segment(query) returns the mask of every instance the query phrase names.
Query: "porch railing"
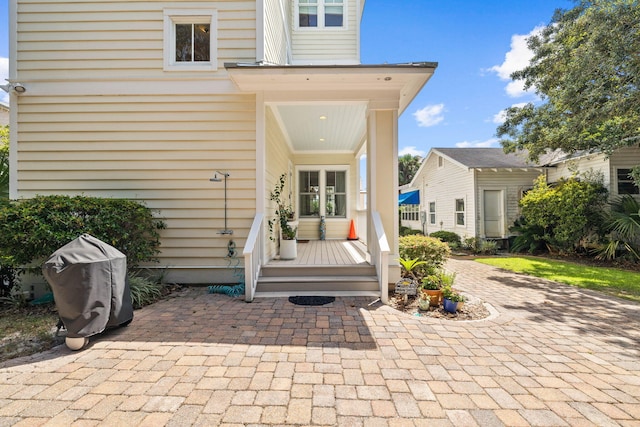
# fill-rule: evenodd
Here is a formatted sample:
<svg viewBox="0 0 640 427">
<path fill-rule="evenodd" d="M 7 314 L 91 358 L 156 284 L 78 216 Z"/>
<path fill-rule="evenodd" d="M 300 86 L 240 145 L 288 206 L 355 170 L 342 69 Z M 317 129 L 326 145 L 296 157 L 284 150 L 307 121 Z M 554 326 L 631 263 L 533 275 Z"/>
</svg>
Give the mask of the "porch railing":
<svg viewBox="0 0 640 427">
<path fill-rule="evenodd" d="M 372 261 L 375 265 L 379 283 L 380 291 L 380 298 L 382 303 L 386 304 L 388 301 L 388 259 L 390 249 L 382 223 L 379 212 L 373 211 L 371 216 L 374 234 L 372 241 L 368 243 L 368 245 Z"/>
<path fill-rule="evenodd" d="M 263 227 L 264 225 L 264 214 L 258 212 L 254 218 L 243 252 L 244 259 L 245 281 L 245 301 L 250 303 L 254 299 L 256 287 L 262 264 L 264 246 L 262 241 L 264 237 Z"/>
</svg>

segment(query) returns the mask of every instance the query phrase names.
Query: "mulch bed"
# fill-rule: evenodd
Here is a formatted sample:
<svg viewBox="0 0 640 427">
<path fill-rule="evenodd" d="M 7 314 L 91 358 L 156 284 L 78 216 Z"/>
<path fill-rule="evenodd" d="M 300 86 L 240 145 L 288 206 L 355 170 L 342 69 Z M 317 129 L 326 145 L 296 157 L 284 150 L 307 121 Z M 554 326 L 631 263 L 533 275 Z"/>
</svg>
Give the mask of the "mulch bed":
<svg viewBox="0 0 640 427">
<path fill-rule="evenodd" d="M 450 313 L 445 311 L 441 305 L 433 307 L 430 307 L 428 311 L 423 311 L 418 308 L 418 299 L 414 296 L 408 296 L 408 301 L 406 305 L 404 302 L 404 295 L 398 295 L 393 292 L 389 292 L 389 305 L 393 308 L 399 311 L 418 317 L 427 317 L 445 319 L 459 321 L 480 320 L 488 317 L 490 313 L 482 301 L 469 295 L 464 295 L 467 299 L 460 310 L 459 308 L 456 313 Z"/>
</svg>

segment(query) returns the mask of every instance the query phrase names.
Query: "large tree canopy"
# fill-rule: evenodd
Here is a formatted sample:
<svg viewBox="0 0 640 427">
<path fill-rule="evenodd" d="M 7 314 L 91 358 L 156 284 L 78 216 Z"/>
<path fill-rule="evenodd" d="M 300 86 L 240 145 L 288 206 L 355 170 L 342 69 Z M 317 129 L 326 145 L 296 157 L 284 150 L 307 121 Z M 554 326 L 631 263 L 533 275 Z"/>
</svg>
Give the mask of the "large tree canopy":
<svg viewBox="0 0 640 427">
<path fill-rule="evenodd" d="M 524 81 L 527 88 L 534 88 L 542 103 L 507 109 L 506 120 L 496 131 L 506 152 L 527 149 L 532 159 L 536 159 L 548 149 L 561 149 L 569 154 L 578 150 L 601 151 L 609 154 L 619 147 L 640 143 L 640 7 L 637 0 L 580 0 L 574 9 L 556 11 L 550 24 L 539 34 L 529 38 L 528 44 L 534 55 L 526 69 L 513 73 L 512 78 Z"/>
</svg>

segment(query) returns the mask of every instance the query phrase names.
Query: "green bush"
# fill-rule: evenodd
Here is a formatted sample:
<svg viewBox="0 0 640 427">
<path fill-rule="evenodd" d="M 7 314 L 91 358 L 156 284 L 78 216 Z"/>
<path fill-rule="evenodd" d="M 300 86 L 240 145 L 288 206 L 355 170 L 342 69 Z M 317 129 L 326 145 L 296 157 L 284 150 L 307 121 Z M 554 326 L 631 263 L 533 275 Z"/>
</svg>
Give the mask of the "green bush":
<svg viewBox="0 0 640 427">
<path fill-rule="evenodd" d="M 432 237 L 415 235 L 403 236 L 399 238 L 399 254 L 401 258 L 408 259 L 418 259 L 427 263 L 417 268 L 418 272 L 417 276 L 422 277 L 425 273 L 441 267 L 450 255 L 450 249 L 448 245 L 438 239 Z"/>
<path fill-rule="evenodd" d="M 437 238 L 442 241 L 451 244 L 456 247 L 460 246 L 461 242 L 461 238 L 457 233 L 448 231 L 441 230 L 429 234 L 430 238 L 431 237 Z"/>
<path fill-rule="evenodd" d="M 161 299 L 165 293 L 165 284 L 155 282 L 149 278 L 139 275 L 129 275 L 128 280 L 132 301 L 132 306 L 136 309 L 149 305 Z"/>
<path fill-rule="evenodd" d="M 520 201 L 521 212 L 527 226 L 540 228 L 542 232 L 540 240 L 544 241 L 549 249 L 563 253 L 576 252 L 580 247 L 581 241 L 602 226 L 603 220 L 601 214 L 605 206 L 607 195 L 607 191 L 600 182 L 587 179 L 583 181 L 575 177 L 562 180 L 552 186 L 546 183 L 544 175 L 541 175 L 535 182 L 534 188 L 525 195 Z"/>
<path fill-rule="evenodd" d="M 92 235 L 124 253 L 127 257 L 128 268 L 133 268 L 144 262 L 155 262 L 159 253 L 160 239 L 159 230 L 165 228 L 164 222 L 155 217 L 151 209 L 136 201 L 78 196 L 74 197 L 56 195 L 52 196 L 39 196 L 14 202 L 6 206 L 0 207 L 0 258 L 6 266 L 26 266 L 43 261 L 56 250 L 85 233 Z"/>
<path fill-rule="evenodd" d="M 414 235 L 421 235 L 423 234 L 421 230 L 417 230 L 409 228 L 410 227 L 401 226 L 399 231 L 399 235 L 401 236 Z"/>
</svg>

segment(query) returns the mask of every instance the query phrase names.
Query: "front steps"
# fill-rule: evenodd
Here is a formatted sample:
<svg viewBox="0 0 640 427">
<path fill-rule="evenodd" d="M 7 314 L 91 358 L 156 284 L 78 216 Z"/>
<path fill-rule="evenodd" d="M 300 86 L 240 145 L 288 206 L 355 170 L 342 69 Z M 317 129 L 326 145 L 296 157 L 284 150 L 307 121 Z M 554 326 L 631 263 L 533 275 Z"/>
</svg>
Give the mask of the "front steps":
<svg viewBox="0 0 640 427">
<path fill-rule="evenodd" d="M 377 275 L 374 266 L 364 264 L 360 265 L 264 265 L 257 283 L 255 297 L 320 296 L 368 296 L 379 297 L 380 293 Z"/>
</svg>

